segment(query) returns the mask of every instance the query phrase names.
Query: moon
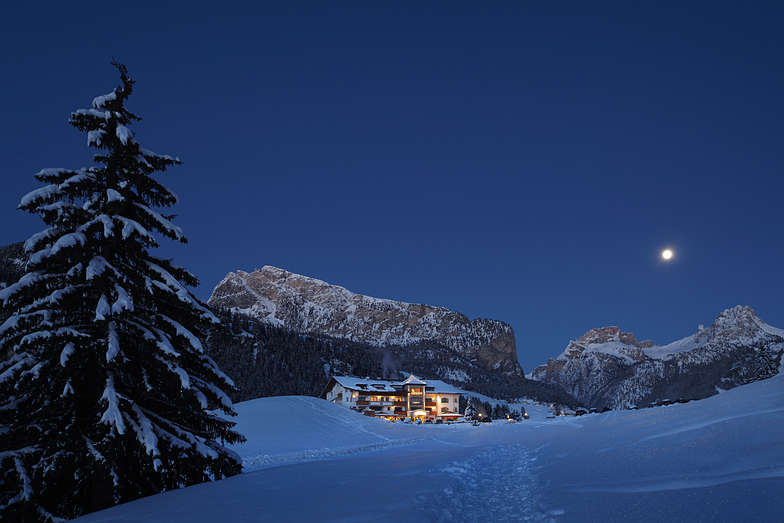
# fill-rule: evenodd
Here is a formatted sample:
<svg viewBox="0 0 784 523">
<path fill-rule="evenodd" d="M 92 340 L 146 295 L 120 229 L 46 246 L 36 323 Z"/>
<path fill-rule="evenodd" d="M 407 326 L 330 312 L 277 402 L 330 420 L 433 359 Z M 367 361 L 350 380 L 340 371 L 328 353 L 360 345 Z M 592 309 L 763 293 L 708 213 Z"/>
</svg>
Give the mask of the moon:
<svg viewBox="0 0 784 523">
<path fill-rule="evenodd" d="M 672 250 L 668 249 L 665 249 L 661 254 L 662 258 L 666 260 L 668 260 L 672 258 L 673 257 L 673 253 Z"/>
</svg>

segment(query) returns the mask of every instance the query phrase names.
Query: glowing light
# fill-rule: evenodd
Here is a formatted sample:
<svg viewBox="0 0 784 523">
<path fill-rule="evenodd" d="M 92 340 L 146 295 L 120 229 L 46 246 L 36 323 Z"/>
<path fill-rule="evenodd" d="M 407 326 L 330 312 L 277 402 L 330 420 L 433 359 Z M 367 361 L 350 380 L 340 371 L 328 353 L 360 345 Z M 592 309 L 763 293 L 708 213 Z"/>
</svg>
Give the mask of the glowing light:
<svg viewBox="0 0 784 523">
<path fill-rule="evenodd" d="M 673 253 L 672 250 L 668 249 L 666 249 L 661 254 L 663 259 L 668 260 L 672 258 L 673 257 Z"/>
</svg>

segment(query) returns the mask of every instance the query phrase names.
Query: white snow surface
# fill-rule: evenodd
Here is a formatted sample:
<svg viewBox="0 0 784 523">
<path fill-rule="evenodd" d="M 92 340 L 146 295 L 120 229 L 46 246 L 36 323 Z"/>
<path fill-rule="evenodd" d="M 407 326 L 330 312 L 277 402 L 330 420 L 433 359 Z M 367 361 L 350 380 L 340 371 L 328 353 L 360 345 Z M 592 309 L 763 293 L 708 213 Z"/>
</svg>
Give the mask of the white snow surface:
<svg viewBox="0 0 784 523">
<path fill-rule="evenodd" d="M 708 340 L 707 332 L 701 330 L 696 334 L 663 346 L 656 346 L 644 349 L 646 356 L 656 359 L 667 359 L 678 354 L 696 349 L 705 345 Z"/>
<path fill-rule="evenodd" d="M 92 105 L 94 109 L 99 109 L 103 108 L 106 102 L 116 100 L 117 95 L 116 91 L 114 91 L 105 95 L 99 96 L 94 98 Z"/>
<path fill-rule="evenodd" d="M 103 130 L 94 130 L 88 131 L 88 137 L 87 141 L 88 147 L 94 143 L 96 146 L 100 146 L 102 143 L 102 137 L 107 133 Z"/>
<path fill-rule="evenodd" d="M 118 123 L 116 127 L 116 135 L 120 140 L 123 145 L 126 145 L 129 139 L 133 140 L 132 139 L 133 134 L 129 129 L 122 124 Z"/>
<path fill-rule="evenodd" d="M 39 200 L 45 201 L 45 200 L 53 198 L 62 192 L 59 185 L 53 184 L 32 191 L 26 194 L 21 200 L 18 206 L 20 209 L 31 205 L 34 201 Z"/>
<path fill-rule="evenodd" d="M 410 425 L 369 418 L 317 398 L 301 397 L 266 398 L 237 404 L 237 428 L 249 441 L 232 447 L 243 459 L 245 471 L 239 476 L 157 495 L 79 518 L 78 523 L 261 521 L 393 522 L 616 521 L 781 521 L 784 503 L 784 376 L 780 375 L 700 401 L 637 411 L 615 411 L 578 417 L 548 418 L 547 408 L 525 405 L 532 419 L 518 423 L 435 425 Z"/>
<path fill-rule="evenodd" d="M 589 353 L 594 352 L 612 355 L 625 360 L 627 364 L 632 364 L 636 361 L 629 355 L 641 351 L 648 357 L 654 359 L 668 359 L 680 353 L 687 352 L 703 346 L 708 342 L 707 333 L 701 331 L 696 334 L 663 346 L 655 345 L 651 347 L 641 349 L 633 345 L 627 344 L 617 340 L 600 343 L 594 343 L 578 344 L 578 346 L 584 347 L 584 353 Z M 555 359 L 567 361 L 571 359 L 570 351 L 574 342 Z"/>
</svg>

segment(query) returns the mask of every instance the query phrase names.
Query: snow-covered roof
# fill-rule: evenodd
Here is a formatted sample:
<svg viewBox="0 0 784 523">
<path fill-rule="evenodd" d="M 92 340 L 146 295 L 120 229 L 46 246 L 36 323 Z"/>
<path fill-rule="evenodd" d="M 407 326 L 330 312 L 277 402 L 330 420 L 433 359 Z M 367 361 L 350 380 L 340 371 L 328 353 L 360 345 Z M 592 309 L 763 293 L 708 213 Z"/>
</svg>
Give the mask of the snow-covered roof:
<svg viewBox="0 0 784 523">
<path fill-rule="evenodd" d="M 403 385 L 415 384 L 420 385 L 425 385 L 425 382 L 420 379 L 414 375 L 412 373 L 407 379 L 402 382 Z"/>
<path fill-rule="evenodd" d="M 433 387 L 435 393 L 454 394 L 461 394 L 465 392 L 449 384 L 439 380 L 428 380 L 425 382 L 427 387 Z"/>
<path fill-rule="evenodd" d="M 353 390 L 373 392 L 398 392 L 392 385 L 392 382 L 381 380 L 375 380 L 364 378 L 359 378 L 343 376 L 333 376 L 333 379 L 345 388 Z"/>
<path fill-rule="evenodd" d="M 448 394 L 461 394 L 463 391 L 449 384 L 439 380 L 423 380 L 412 374 L 407 379 L 401 382 L 343 376 L 332 376 L 334 380 L 346 389 L 371 392 L 399 392 L 403 385 L 410 384 L 424 385 L 428 388 L 433 388 L 432 392 Z"/>
</svg>

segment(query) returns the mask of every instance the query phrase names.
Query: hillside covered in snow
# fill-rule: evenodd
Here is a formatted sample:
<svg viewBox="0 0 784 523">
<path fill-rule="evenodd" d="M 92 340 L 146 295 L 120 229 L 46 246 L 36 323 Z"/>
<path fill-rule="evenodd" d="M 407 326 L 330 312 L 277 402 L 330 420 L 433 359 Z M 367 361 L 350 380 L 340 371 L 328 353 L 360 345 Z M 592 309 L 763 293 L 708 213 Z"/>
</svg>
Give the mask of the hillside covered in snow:
<svg viewBox="0 0 784 523">
<path fill-rule="evenodd" d="M 409 425 L 368 418 L 319 399 L 304 397 L 267 398 L 237 404 L 239 430 L 248 438 L 246 443 L 232 447 L 243 458 L 244 474 L 214 483 L 198 485 L 132 502 L 77 519 L 78 523 L 144 522 L 204 523 L 218 521 L 444 522 L 527 521 L 579 522 L 593 521 L 779 521 L 784 507 L 784 375 L 739 387 L 704 400 L 637 411 L 615 411 L 578 417 L 552 417 L 545 406 L 525 405 L 532 418 L 520 423 L 437 425 Z"/>
</svg>

